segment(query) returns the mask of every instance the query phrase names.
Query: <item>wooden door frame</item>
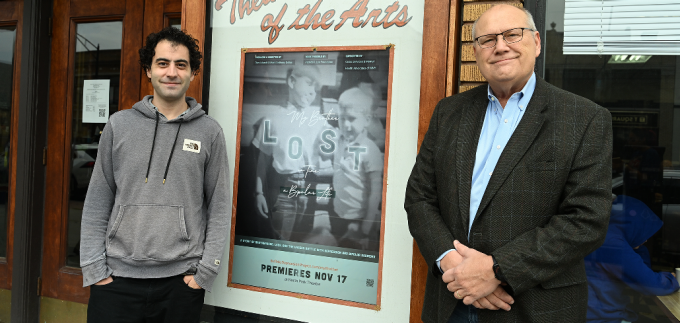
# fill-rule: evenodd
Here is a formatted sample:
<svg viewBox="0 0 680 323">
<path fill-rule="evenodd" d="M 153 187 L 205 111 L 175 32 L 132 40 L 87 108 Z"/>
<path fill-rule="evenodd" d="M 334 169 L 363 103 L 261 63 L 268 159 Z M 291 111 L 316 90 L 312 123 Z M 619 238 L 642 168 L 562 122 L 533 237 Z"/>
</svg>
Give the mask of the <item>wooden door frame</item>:
<svg viewBox="0 0 680 323">
<path fill-rule="evenodd" d="M 198 40 L 199 51 L 205 54 L 204 49 L 206 25 L 206 8 L 211 8 L 207 3 L 211 0 L 182 0 L 181 14 L 181 22 L 182 30 L 184 30 Z M 203 72 L 205 69 L 205 61 L 203 61 L 199 70 L 199 72 L 191 83 L 186 95 L 195 98 L 199 103 L 202 102 L 203 76 Z"/>
<path fill-rule="evenodd" d="M 11 322 L 37 322 L 39 317 L 39 298 L 38 293 L 39 279 L 41 272 L 44 194 L 45 190 L 45 171 L 43 162 L 46 133 L 49 80 L 50 31 L 49 20 L 52 8 L 51 1 L 31 0 L 24 0 L 23 5 L 21 29 L 22 34 L 21 53 L 21 77 L 19 83 L 19 100 L 15 170 L 15 208 L 13 253 L 12 264 L 12 283 Z"/>
<path fill-rule="evenodd" d="M 14 218 L 16 183 L 16 162 L 18 131 L 18 118 L 20 81 L 21 77 L 20 71 L 21 61 L 23 1 L 13 1 L 11 2 L 0 2 L 0 26 L 4 27 L 11 26 L 15 26 L 15 38 L 12 77 L 12 83 L 10 111 L 11 115 L 10 126 L 11 131 L 10 138 L 10 150 L 9 154 L 10 158 L 8 168 L 8 176 L 7 227 L 7 254 L 5 258 L 0 260 L 0 288 L 11 290 L 13 245 L 14 229 Z"/>
<path fill-rule="evenodd" d="M 438 101 L 457 92 L 459 56 L 460 49 L 461 17 L 462 0 L 426 0 L 424 16 L 421 74 L 420 108 L 419 113 L 418 150 L 428 128 L 431 116 Z M 428 267 L 414 240 L 413 248 L 410 313 L 410 322 L 422 322 L 421 317 L 427 276 L 430 275 Z"/>
<path fill-rule="evenodd" d="M 123 32 L 121 54 L 119 109 L 130 108 L 139 98 L 141 68 L 138 63 L 137 49 L 141 47 L 143 35 L 127 34 L 126 30 L 141 30 L 144 16 L 144 2 L 140 0 L 127 0 L 123 7 L 108 5 L 95 8 L 71 8 L 71 0 L 54 0 L 54 8 L 51 56 L 50 101 L 50 124 L 48 128 L 47 161 L 46 170 L 51 179 L 47 184 L 45 200 L 45 211 L 42 276 L 41 296 L 82 303 L 87 303 L 89 296 L 89 288 L 82 288 L 82 273 L 81 268 L 66 267 L 66 253 L 68 226 L 68 186 L 70 178 L 70 155 L 72 120 L 71 101 L 79 98 L 72 98 L 74 85 L 75 35 L 75 28 L 78 23 L 104 21 L 123 21 Z M 66 83 L 60 76 L 65 74 L 67 78 Z M 48 194 L 55 191 L 62 194 Z"/>
</svg>

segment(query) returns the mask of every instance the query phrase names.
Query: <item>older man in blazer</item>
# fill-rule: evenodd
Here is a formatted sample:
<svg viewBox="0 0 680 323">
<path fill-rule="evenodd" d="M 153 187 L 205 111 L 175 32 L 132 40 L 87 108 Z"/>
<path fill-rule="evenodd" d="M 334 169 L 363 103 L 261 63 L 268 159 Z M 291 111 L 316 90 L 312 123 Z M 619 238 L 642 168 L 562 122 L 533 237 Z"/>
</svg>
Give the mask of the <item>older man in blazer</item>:
<svg viewBox="0 0 680 323">
<path fill-rule="evenodd" d="M 422 319 L 426 322 L 586 322 L 587 286 L 583 258 L 602 243 L 606 234 L 611 201 L 611 163 L 612 141 L 611 116 L 607 110 L 586 99 L 552 86 L 534 74 L 535 59 L 540 53 L 540 38 L 530 13 L 512 6 L 496 5 L 483 14 L 473 26 L 474 50 L 478 67 L 489 84 L 441 100 L 435 110 L 408 183 L 405 204 L 410 230 L 432 272 L 428 275 Z"/>
</svg>

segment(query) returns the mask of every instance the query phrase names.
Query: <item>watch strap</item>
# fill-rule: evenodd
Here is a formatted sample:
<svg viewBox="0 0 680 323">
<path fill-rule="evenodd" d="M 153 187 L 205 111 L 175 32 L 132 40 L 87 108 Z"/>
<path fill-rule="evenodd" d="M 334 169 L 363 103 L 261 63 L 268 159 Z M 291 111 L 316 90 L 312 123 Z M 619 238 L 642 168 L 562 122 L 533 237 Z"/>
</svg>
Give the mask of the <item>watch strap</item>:
<svg viewBox="0 0 680 323">
<path fill-rule="evenodd" d="M 507 282 L 501 270 L 500 266 L 497 262 L 495 257 L 492 255 L 491 255 L 493 262 L 493 268 L 492 268 L 496 279 L 497 279 L 503 283 L 507 283 Z"/>
</svg>

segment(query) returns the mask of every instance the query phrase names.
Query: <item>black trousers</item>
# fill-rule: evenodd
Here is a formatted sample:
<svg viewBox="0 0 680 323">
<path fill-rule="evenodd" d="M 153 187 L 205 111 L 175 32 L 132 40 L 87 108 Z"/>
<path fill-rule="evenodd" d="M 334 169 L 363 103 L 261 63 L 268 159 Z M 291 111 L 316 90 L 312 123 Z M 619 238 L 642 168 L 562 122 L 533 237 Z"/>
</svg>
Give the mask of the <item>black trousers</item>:
<svg viewBox="0 0 680 323">
<path fill-rule="evenodd" d="M 478 323 L 478 309 L 471 305 L 465 305 L 462 300 L 459 300 L 452 314 L 447 323 Z"/>
<path fill-rule="evenodd" d="M 87 312 L 87 323 L 94 323 L 162 323 L 184 323 L 199 322 L 200 314 L 204 300 L 205 291 L 201 289 L 194 289 L 185 284 L 182 275 L 167 278 L 151 279 L 139 279 L 114 277 L 113 282 L 102 286 L 92 285 Z"/>
</svg>

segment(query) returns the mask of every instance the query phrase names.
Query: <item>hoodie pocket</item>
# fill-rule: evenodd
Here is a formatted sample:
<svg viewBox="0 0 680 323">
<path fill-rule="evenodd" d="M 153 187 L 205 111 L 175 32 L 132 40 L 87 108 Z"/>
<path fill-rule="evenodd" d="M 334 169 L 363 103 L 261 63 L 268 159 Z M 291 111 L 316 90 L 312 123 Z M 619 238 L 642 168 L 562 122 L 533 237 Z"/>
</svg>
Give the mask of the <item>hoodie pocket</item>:
<svg viewBox="0 0 680 323">
<path fill-rule="evenodd" d="M 121 205 L 115 222 L 108 236 L 107 243 L 107 255 L 112 257 L 127 258 L 138 260 L 172 260 L 180 258 L 187 253 L 189 246 L 189 240 L 182 206 L 144 205 Z"/>
</svg>

